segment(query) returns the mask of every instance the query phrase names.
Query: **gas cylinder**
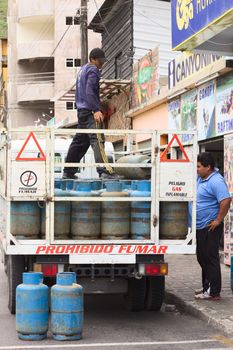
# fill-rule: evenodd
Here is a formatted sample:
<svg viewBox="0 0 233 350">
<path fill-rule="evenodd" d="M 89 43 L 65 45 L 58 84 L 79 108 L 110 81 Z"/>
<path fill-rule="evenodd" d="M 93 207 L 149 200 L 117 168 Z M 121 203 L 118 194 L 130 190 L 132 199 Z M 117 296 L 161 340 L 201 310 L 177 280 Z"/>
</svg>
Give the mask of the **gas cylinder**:
<svg viewBox="0 0 233 350">
<path fill-rule="evenodd" d="M 131 181 L 129 180 L 121 180 L 120 182 L 122 186 L 122 191 L 127 190 L 131 190 Z"/>
<path fill-rule="evenodd" d="M 101 239 L 111 239 L 113 240 L 126 239 L 129 237 L 130 229 L 130 202 L 120 202 L 112 200 L 113 201 L 103 201 L 101 208 Z M 120 197 L 124 198 L 130 195 L 126 192 L 122 192 L 122 185 L 120 182 L 112 181 L 105 182 L 106 191 L 100 195 L 105 198 L 108 197 Z"/>
<path fill-rule="evenodd" d="M 71 206 L 70 202 L 64 201 L 56 201 L 54 205 L 54 236 L 56 240 L 60 240 L 69 239 L 70 231 Z M 45 236 L 45 208 L 41 208 L 41 233 L 43 239 Z M 57 194 L 60 190 L 63 194 L 65 191 L 59 189 L 55 189 Z M 66 193 L 66 196 L 68 196 L 68 193 Z M 60 197 L 60 192 L 59 195 Z"/>
<path fill-rule="evenodd" d="M 56 284 L 51 289 L 51 331 L 55 340 L 76 340 L 81 339 L 82 335 L 83 325 L 83 314 L 84 310 L 83 303 L 83 289 L 80 285 L 76 284 L 76 275 L 72 272 L 57 273 Z"/>
<path fill-rule="evenodd" d="M 61 189 L 62 185 L 62 180 L 58 178 L 55 178 L 54 181 L 54 188 L 57 189 Z"/>
<path fill-rule="evenodd" d="M 187 235 L 188 231 L 188 202 L 160 202 L 160 210 L 159 229 L 160 239 L 185 239 Z"/>
<path fill-rule="evenodd" d="M 115 170 L 119 175 L 123 175 L 126 179 L 132 179 L 130 180 L 139 179 L 146 179 L 150 178 L 151 169 L 150 168 L 146 168 L 140 167 L 142 168 L 124 167 L 126 168 L 121 167 L 123 168 L 116 168 Z M 138 164 L 136 163 L 146 164 L 150 163 L 150 158 L 145 155 L 138 154 L 140 155 L 132 155 L 124 156 L 118 159 L 116 163 L 131 163 Z"/>
<path fill-rule="evenodd" d="M 150 238 L 150 222 L 151 202 L 141 202 L 132 202 L 131 207 L 131 231 L 132 239 L 137 239 L 141 240 Z M 151 184 L 149 180 L 141 180 L 143 181 L 138 181 L 136 185 L 137 189 L 131 192 L 131 197 L 149 197 L 151 194 Z"/>
<path fill-rule="evenodd" d="M 159 230 L 159 235 L 160 239 L 185 239 L 187 235 L 188 231 L 188 202 L 160 202 Z"/>
<path fill-rule="evenodd" d="M 96 197 L 100 194 L 96 191 L 92 191 L 92 188 L 99 188 L 100 184 L 93 184 L 93 182 L 87 181 L 80 181 L 76 183 L 76 187 L 74 192 L 73 190 L 71 196 L 82 197 L 90 197 L 90 201 L 85 202 L 83 201 L 72 201 L 71 222 L 71 234 L 73 239 L 79 240 L 84 239 L 82 240 L 98 239 L 100 235 L 100 202 L 91 202 L 91 197 Z"/>
<path fill-rule="evenodd" d="M 49 301 L 48 297 L 49 293 L 49 290 L 47 286 L 43 284 L 43 274 L 39 272 L 30 272 L 28 273 L 23 273 L 23 283 L 17 286 L 16 291 L 16 329 L 18 333 L 18 337 L 23 340 L 41 340 L 46 338 L 48 329 L 49 307 Z"/>
<path fill-rule="evenodd" d="M 23 202 L 19 201 L 14 201 L 16 202 L 11 202 L 11 225 L 10 229 L 12 235 L 19 239 L 39 239 L 40 229 L 40 209 L 37 202 L 27 201 Z"/>
</svg>

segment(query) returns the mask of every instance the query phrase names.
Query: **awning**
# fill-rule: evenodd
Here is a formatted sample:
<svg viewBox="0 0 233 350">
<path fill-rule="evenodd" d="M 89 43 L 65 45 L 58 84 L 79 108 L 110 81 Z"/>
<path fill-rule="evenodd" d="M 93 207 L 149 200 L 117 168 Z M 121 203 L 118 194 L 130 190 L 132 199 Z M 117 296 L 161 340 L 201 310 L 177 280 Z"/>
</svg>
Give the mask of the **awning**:
<svg viewBox="0 0 233 350">
<path fill-rule="evenodd" d="M 102 79 L 100 81 L 100 96 L 101 102 L 103 102 L 108 99 L 110 99 L 115 95 L 120 94 L 118 93 L 125 92 L 125 94 L 128 87 L 129 89 L 131 82 L 131 80 L 124 80 L 116 79 L 112 80 Z M 51 101 L 54 102 L 58 101 L 71 102 L 75 100 L 76 84 L 74 83 L 76 82 L 72 83 L 71 87 L 68 91 L 64 91 L 56 95 Z"/>
</svg>

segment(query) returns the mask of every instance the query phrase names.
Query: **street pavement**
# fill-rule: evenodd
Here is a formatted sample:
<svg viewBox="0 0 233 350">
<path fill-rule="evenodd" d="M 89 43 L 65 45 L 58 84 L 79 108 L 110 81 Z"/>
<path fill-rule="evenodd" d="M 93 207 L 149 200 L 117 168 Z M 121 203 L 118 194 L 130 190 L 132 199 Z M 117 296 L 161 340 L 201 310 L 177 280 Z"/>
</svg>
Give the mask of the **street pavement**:
<svg viewBox="0 0 233 350">
<path fill-rule="evenodd" d="M 115 350 L 143 350 L 147 349 L 160 350 L 196 350 L 200 349 L 205 350 L 216 349 L 214 350 L 233 349 L 233 340 L 214 328 L 206 322 L 186 314 L 182 314 L 176 309 L 172 312 L 166 312 L 165 304 L 161 312 L 149 312 L 131 313 L 126 310 L 124 306 L 124 299 L 120 296 L 104 296 L 97 295 L 85 297 L 85 323 L 82 341 L 63 343 L 65 342 L 57 342 L 52 339 L 51 334 L 48 335 L 48 339 L 40 342 L 23 342 L 18 339 L 15 329 L 15 316 L 9 314 L 7 307 L 7 280 L 1 264 L 0 266 L 0 350 L 11 349 L 77 349 L 90 350 L 94 349 L 99 350 L 108 349 Z M 177 277 L 182 276 L 182 270 Z M 171 311 L 174 308 L 166 308 Z M 169 270 L 173 271 L 172 265 Z M 171 285 L 170 279 L 168 284 Z"/>
<path fill-rule="evenodd" d="M 169 274 L 166 281 L 167 298 L 167 302 L 176 303 L 181 311 L 185 311 L 192 315 L 196 316 L 220 330 L 233 337 L 233 297 L 230 285 L 230 268 L 222 264 L 221 263 L 222 277 L 222 287 L 221 300 L 217 301 L 199 300 L 194 300 L 194 293 L 195 289 L 201 288 L 201 270 L 195 256 L 185 255 L 168 255 L 165 260 L 169 263 Z"/>
</svg>

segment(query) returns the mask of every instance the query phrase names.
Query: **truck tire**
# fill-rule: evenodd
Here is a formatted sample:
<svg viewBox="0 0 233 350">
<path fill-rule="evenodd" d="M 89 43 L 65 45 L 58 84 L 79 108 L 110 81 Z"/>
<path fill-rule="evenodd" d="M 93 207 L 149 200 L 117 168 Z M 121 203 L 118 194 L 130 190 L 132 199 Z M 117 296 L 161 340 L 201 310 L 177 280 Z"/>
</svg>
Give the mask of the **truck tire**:
<svg viewBox="0 0 233 350">
<path fill-rule="evenodd" d="M 128 310 L 133 311 L 139 311 L 144 310 L 145 306 L 146 286 L 146 281 L 145 277 L 140 278 L 142 279 L 129 278 L 128 281 L 128 292 L 125 296 L 126 305 Z"/>
<path fill-rule="evenodd" d="M 8 308 L 11 314 L 15 314 L 16 302 L 16 286 L 22 283 L 22 274 L 25 270 L 25 267 L 24 256 L 14 255 L 11 256 L 8 256 L 7 263 L 7 267 L 8 287 Z"/>
<path fill-rule="evenodd" d="M 162 276 L 153 277 L 147 277 L 147 283 L 146 302 L 146 309 L 152 311 L 159 311 L 161 308 L 164 299 L 165 289 L 165 278 L 166 277 Z"/>
</svg>

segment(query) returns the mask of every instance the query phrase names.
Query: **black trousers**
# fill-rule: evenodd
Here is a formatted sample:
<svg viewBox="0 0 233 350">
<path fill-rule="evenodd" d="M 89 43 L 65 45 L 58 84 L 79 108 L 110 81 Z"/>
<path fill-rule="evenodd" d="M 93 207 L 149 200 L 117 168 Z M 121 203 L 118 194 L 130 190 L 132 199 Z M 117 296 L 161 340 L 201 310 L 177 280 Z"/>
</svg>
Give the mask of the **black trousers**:
<svg viewBox="0 0 233 350">
<path fill-rule="evenodd" d="M 101 140 L 99 144 L 96 134 L 83 134 L 77 133 L 74 137 L 72 142 L 69 148 L 66 160 L 67 163 L 75 163 L 75 162 L 79 163 L 80 161 L 86 153 L 90 145 L 93 149 L 95 161 L 97 163 L 104 163 L 103 155 L 104 151 L 104 142 L 103 135 L 99 134 Z M 96 129 L 96 123 L 91 110 L 83 109 L 79 109 L 78 112 L 78 123 L 77 128 L 82 129 Z M 72 168 L 64 168 L 64 172 L 74 174 L 78 171 L 78 167 Z M 107 171 L 104 167 L 98 167 L 96 171 L 100 174 Z M 102 147 L 102 151 L 101 153 L 100 147 Z"/>
<path fill-rule="evenodd" d="M 208 227 L 197 231 L 197 259 L 202 269 L 202 281 L 204 292 L 210 287 L 210 296 L 218 296 L 221 291 L 221 271 L 219 253 L 219 245 L 221 237 L 223 233 L 223 222 L 213 231 L 208 231 Z"/>
</svg>

